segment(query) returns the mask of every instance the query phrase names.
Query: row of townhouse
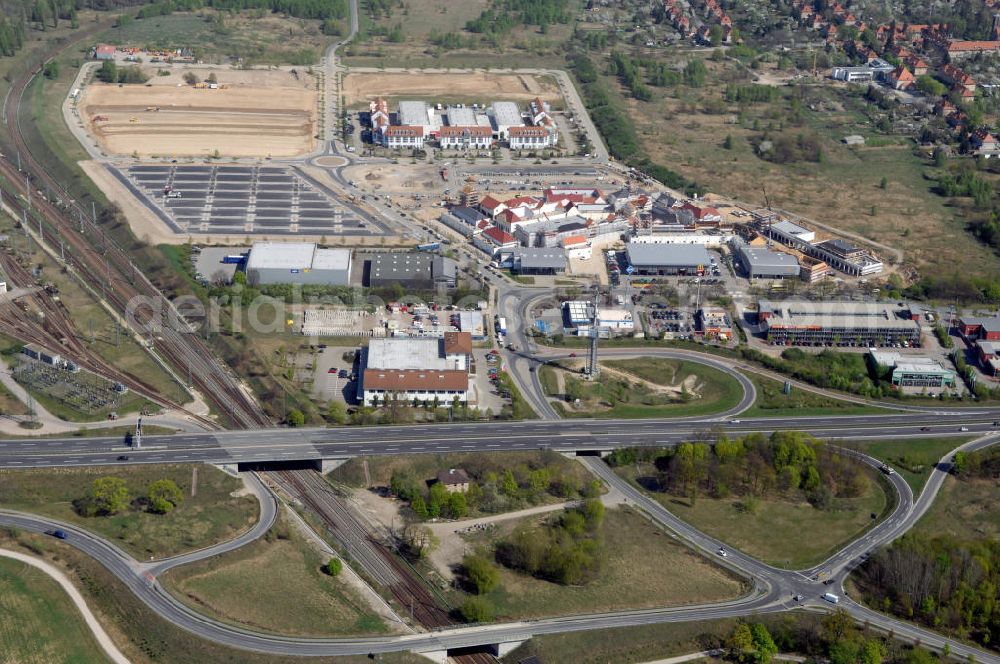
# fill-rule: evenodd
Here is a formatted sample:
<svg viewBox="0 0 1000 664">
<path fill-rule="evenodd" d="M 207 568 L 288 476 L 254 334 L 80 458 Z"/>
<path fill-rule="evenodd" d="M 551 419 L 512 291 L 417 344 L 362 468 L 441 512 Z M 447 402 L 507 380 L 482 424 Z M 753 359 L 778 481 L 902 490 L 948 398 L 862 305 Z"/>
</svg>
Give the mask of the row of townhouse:
<svg viewBox="0 0 1000 664">
<path fill-rule="evenodd" d="M 559 134 L 558 128 L 551 114 L 551 106 L 538 97 L 529 102 L 527 114 L 523 114 L 515 102 L 495 101 L 489 107 L 476 104 L 471 107 L 465 106 L 433 107 L 424 101 L 401 101 L 395 114 L 390 113 L 387 101 L 380 97 L 368 103 L 372 142 L 391 148 L 408 149 L 421 149 L 430 141 L 445 149 L 489 149 L 499 143 L 504 143 L 513 149 L 543 149 L 557 146 Z"/>
</svg>

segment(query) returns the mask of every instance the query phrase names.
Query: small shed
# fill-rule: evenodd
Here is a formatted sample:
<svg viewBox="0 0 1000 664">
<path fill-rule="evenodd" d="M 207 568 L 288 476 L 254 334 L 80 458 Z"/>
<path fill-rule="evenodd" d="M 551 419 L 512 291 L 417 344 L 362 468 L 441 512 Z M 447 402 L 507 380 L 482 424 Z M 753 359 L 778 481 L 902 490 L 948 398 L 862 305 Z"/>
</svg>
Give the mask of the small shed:
<svg viewBox="0 0 1000 664">
<path fill-rule="evenodd" d="M 468 492 L 470 479 L 465 470 L 452 468 L 447 470 L 440 471 L 437 475 L 437 482 L 443 484 L 449 493 L 456 492 Z"/>
</svg>

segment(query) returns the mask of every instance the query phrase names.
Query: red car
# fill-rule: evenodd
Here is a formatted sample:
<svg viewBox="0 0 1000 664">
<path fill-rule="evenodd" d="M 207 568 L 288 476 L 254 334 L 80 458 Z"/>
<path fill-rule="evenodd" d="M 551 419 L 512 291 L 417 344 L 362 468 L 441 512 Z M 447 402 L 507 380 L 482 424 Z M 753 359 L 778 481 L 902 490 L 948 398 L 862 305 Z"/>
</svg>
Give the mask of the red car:
<svg viewBox="0 0 1000 664">
<path fill-rule="evenodd" d="M 328 370 L 328 374 L 335 374 L 339 371 L 338 370 L 337 368 L 331 368 L 329 369 Z"/>
</svg>

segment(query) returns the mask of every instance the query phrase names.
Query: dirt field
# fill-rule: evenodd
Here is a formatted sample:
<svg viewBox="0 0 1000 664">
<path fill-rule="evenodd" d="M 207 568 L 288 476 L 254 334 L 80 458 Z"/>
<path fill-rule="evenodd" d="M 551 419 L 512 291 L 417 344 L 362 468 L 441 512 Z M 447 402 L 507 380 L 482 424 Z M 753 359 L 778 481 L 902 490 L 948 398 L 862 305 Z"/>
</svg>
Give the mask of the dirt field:
<svg viewBox="0 0 1000 664">
<path fill-rule="evenodd" d="M 317 117 L 318 95 L 314 77 L 300 71 L 297 77 L 285 69 L 239 71 L 226 68 L 163 68 L 171 75 L 159 76 L 155 67 L 148 67 L 149 81 L 144 85 L 117 86 L 94 83 L 85 88 L 81 96 L 80 113 L 87 128 L 108 152 L 122 155 L 157 156 L 290 157 L 310 152 L 314 146 Z M 183 82 L 182 75 L 190 70 L 203 80 L 213 71 L 225 89 L 197 89 Z"/>
<path fill-rule="evenodd" d="M 488 104 L 494 100 L 527 101 L 539 96 L 550 102 L 562 102 L 558 87 L 553 79 L 530 75 L 489 73 L 485 72 L 463 73 L 365 73 L 346 75 L 343 88 L 347 107 L 354 107 L 367 102 L 379 95 L 394 99 L 405 96 L 420 98 L 441 98 L 446 101 L 467 99 Z"/>
</svg>

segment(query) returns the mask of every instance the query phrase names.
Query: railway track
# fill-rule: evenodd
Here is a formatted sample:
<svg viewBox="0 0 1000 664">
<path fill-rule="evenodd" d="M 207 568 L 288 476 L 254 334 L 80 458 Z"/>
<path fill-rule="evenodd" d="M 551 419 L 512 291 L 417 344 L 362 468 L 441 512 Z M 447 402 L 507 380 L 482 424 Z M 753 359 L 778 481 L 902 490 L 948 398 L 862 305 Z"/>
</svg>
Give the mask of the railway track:
<svg viewBox="0 0 1000 664">
<path fill-rule="evenodd" d="M 233 374 L 219 363 L 207 345 L 188 329 L 184 320 L 171 303 L 133 262 L 127 252 L 115 243 L 97 223 L 41 165 L 31 153 L 20 129 L 18 112 L 25 89 L 41 67 L 14 80 L 4 111 L 6 126 L 24 169 L 35 182 L 25 182 L 25 175 L 6 157 L 0 159 L 0 173 L 8 182 L 5 200 L 14 201 L 19 213 L 28 215 L 33 230 L 37 227 L 43 239 L 54 242 L 58 240 L 66 250 L 66 262 L 90 287 L 102 289 L 104 298 L 114 310 L 131 322 L 137 332 L 151 339 L 157 349 L 176 370 L 188 373 L 201 393 L 239 428 L 272 426 L 271 420 Z M 37 191 L 42 185 L 58 202 L 54 203 Z"/>
<path fill-rule="evenodd" d="M 356 516 L 354 511 L 329 483 L 313 470 L 270 471 L 266 475 L 287 493 L 316 515 L 324 525 L 367 574 L 391 593 L 403 610 L 411 614 L 412 619 L 427 629 L 447 628 L 457 624 L 429 589 L 394 555 L 378 539 L 377 535 Z M 496 658 L 484 653 L 472 653 L 452 657 L 454 661 L 463 664 L 496 664 Z"/>
<path fill-rule="evenodd" d="M 60 353 L 82 367 L 113 381 L 120 382 L 134 392 L 163 407 L 183 412 L 206 428 L 218 428 L 214 422 L 185 410 L 182 405 L 164 397 L 153 387 L 137 377 L 125 373 L 97 354 L 81 341 L 65 307 L 39 288 L 36 292 L 24 297 L 43 315 L 40 319 L 19 302 L 9 302 L 7 306 L 0 309 L 0 330 L 10 336 L 54 350 L 58 349 Z M 1 252 L 0 265 L 6 275 L 10 285 L 27 289 L 38 288 L 34 278 L 10 253 Z"/>
</svg>

